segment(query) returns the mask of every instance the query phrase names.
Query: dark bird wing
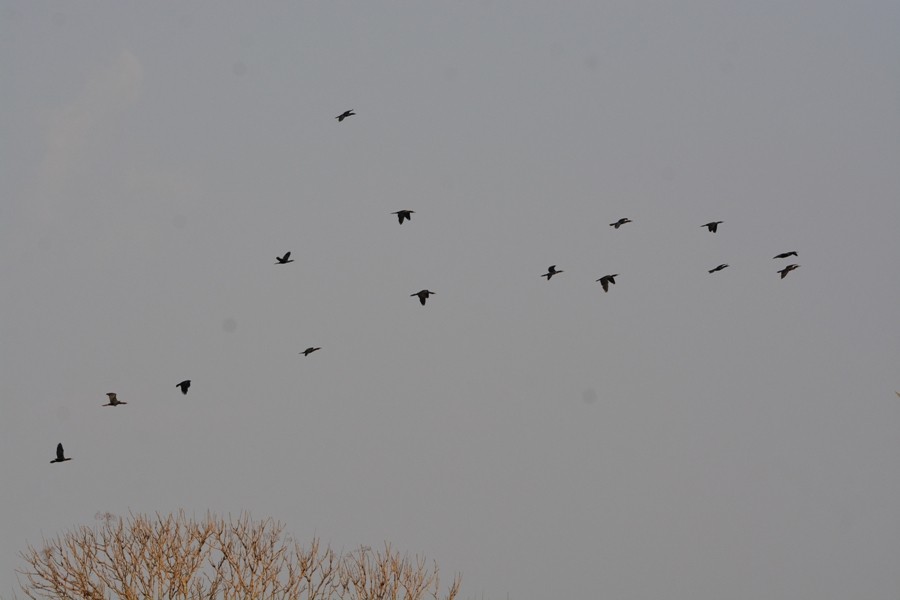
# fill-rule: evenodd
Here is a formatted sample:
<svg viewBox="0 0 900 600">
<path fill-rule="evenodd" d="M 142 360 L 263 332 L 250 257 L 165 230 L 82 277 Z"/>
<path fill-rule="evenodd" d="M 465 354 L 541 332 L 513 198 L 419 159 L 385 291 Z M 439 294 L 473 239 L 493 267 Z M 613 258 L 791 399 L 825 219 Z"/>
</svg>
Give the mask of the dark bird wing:
<svg viewBox="0 0 900 600">
<path fill-rule="evenodd" d="M 286 261 L 290 258 L 291 254 L 291 252 L 289 251 L 283 256 L 282 260 Z"/>
<path fill-rule="evenodd" d="M 604 277 L 600 279 L 600 282 L 603 288 L 604 292 L 608 292 L 609 286 L 609 279 L 605 277 Z"/>
<path fill-rule="evenodd" d="M 57 446 L 56 453 L 57 461 L 63 461 L 64 459 L 64 452 L 63 445 L 59 442 Z"/>
</svg>

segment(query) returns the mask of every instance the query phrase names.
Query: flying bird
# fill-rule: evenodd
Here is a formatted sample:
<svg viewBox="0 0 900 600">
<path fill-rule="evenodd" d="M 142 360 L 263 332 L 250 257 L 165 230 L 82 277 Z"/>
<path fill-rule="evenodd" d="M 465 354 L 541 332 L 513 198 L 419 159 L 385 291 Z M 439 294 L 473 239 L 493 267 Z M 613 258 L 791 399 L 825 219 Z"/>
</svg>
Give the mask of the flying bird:
<svg viewBox="0 0 900 600">
<path fill-rule="evenodd" d="M 720 271 L 728 267 L 730 265 L 726 264 L 721 264 L 716 267 L 708 271 L 711 274 L 715 272 Z"/>
<path fill-rule="evenodd" d="M 427 290 L 428 289 L 424 289 L 416 293 L 410 295 L 411 297 L 416 295 L 419 299 L 420 303 L 424 306 L 426 303 L 427 298 L 431 295 L 435 294 L 435 292 Z"/>
<path fill-rule="evenodd" d="M 552 265 L 548 267 L 548 272 L 540 276 L 542 277 L 546 277 L 548 281 L 555 275 L 564 272 L 563 270 L 557 270 L 556 265 Z"/>
<path fill-rule="evenodd" d="M 51 464 L 56 463 L 68 461 L 73 459 L 71 457 L 67 458 L 64 456 L 64 452 L 63 445 L 59 443 L 56 449 L 56 458 L 50 461 Z"/>
<path fill-rule="evenodd" d="M 709 232 L 715 233 L 717 230 L 718 225 L 724 223 L 724 221 L 714 221 L 700 226 L 708 228 Z"/>
<path fill-rule="evenodd" d="M 787 252 L 779 254 L 773 257 L 773 259 L 787 258 L 791 256 L 798 256 L 798 253 L 795 251 L 789 251 L 791 252 Z"/>
<path fill-rule="evenodd" d="M 341 114 L 336 117 L 335 118 L 340 122 L 341 122 L 346 118 L 356 115 L 356 113 L 352 111 L 354 110 L 352 109 L 345 111 Z"/>
<path fill-rule="evenodd" d="M 398 216 L 398 220 L 401 225 L 403 224 L 404 220 L 411 220 L 411 215 L 416 211 L 410 210 L 401 210 L 396 212 L 390 213 Z"/>
<path fill-rule="evenodd" d="M 614 274 L 610 275 L 606 275 L 595 281 L 602 283 L 601 284 L 603 288 L 604 292 L 608 292 L 609 284 L 614 284 L 616 283 L 614 278 L 618 276 L 618 274 Z"/>
<path fill-rule="evenodd" d="M 188 393 L 188 389 L 190 388 L 191 384 L 191 380 L 184 380 L 176 385 L 176 387 L 180 388 L 182 393 L 185 395 Z"/>
<path fill-rule="evenodd" d="M 788 273 L 797 268 L 801 265 L 795 264 L 791 264 L 789 265 L 783 269 L 778 271 L 777 272 L 781 274 L 781 279 L 784 279 L 787 275 Z"/>
<path fill-rule="evenodd" d="M 283 257 L 276 257 L 277 262 L 274 264 L 287 264 L 291 262 L 295 262 L 291 258 L 290 260 L 291 252 L 289 251 L 285 253 Z"/>
<path fill-rule="evenodd" d="M 305 356 L 307 356 L 316 351 L 322 349 L 319 347 L 309 347 L 302 352 L 299 353 Z"/>
<path fill-rule="evenodd" d="M 620 218 L 617 222 L 613 223 L 610 223 L 610 226 L 615 227 L 613 228 L 617 229 L 622 225 L 633 222 L 628 218 Z"/>
<path fill-rule="evenodd" d="M 111 392 L 106 394 L 109 400 L 108 404 L 101 405 L 103 406 L 113 406 L 124 405 L 128 403 L 117 400 L 117 394 Z"/>
</svg>

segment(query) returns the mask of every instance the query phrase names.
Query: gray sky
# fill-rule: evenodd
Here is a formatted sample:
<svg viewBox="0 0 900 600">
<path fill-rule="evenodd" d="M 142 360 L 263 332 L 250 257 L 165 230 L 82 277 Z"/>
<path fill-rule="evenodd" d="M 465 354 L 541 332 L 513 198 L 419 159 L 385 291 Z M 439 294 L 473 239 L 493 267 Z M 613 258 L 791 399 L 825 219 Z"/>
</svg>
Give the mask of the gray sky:
<svg viewBox="0 0 900 600">
<path fill-rule="evenodd" d="M 18 550 L 107 511 L 250 512 L 283 520 L 300 539 L 317 534 L 337 548 L 390 541 L 464 575 L 463 597 L 481 598 L 882 599 L 900 595 L 900 277 L 900 4 L 893 2 L 516 2 L 330 2 L 177 4 L 3 2 L 0 14 L 0 276 L 2 284 L 0 418 L 0 596 L 14 589 Z M 594 280 L 610 272 L 621 275 L 606 295 Z M 75 460 L 50 466 L 57 441 Z M 437 292 L 424 308 L 410 295 L 424 287 Z M 389 212 L 408 208 L 417 211 L 402 227 Z M 803 265 L 782 281 L 775 271 L 791 261 Z M 129 405 L 101 409 L 109 390 Z M 548 282 L 539 276 L 553 263 L 566 272 Z M 290 249 L 297 262 L 275 267 L 274 258 Z M 725 221 L 715 235 L 698 227 L 711 219 Z M 174 386 L 187 377 L 195 382 L 186 398 Z M 359 114 L 339 124 L 333 117 L 351 107 Z M 616 231 L 607 225 L 622 216 L 635 221 Z M 307 358 L 297 353 L 310 345 L 324 348 Z M 772 260 L 791 249 L 799 259 Z"/>
</svg>

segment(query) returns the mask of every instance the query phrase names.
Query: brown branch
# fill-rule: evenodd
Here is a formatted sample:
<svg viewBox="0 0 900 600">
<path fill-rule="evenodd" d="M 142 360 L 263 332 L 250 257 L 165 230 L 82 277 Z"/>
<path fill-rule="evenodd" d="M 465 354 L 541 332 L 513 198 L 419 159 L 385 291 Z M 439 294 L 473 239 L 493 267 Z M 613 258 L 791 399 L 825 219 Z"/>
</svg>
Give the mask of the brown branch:
<svg viewBox="0 0 900 600">
<path fill-rule="evenodd" d="M 314 537 L 307 549 L 284 535 L 284 524 L 269 518 L 254 522 L 246 512 L 228 520 L 209 514 L 197 521 L 180 512 L 168 515 L 130 514 L 124 518 L 105 513 L 97 515 L 98 526 L 80 527 L 43 541 L 39 549 L 30 545 L 19 554 L 25 565 L 16 571 L 21 592 L 29 599 L 80 600 L 166 598 L 170 600 L 245 600 L 454 600 L 459 591 L 460 577 L 455 575 L 445 596 L 440 596 L 438 567 L 417 556 L 413 559 L 396 552 L 387 542 L 380 552 L 364 546 L 348 553 L 337 553 Z"/>
</svg>

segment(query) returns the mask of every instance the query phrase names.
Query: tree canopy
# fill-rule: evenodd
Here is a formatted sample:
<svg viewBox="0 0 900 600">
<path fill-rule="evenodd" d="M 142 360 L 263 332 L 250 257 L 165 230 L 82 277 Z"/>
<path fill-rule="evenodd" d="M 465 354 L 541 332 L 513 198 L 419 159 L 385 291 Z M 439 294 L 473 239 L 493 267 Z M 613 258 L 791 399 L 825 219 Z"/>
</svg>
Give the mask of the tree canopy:
<svg viewBox="0 0 900 600">
<path fill-rule="evenodd" d="M 26 597 L 36 599 L 97 600 L 115 598 L 129 600 L 159 599 L 224 600 L 240 599 L 299 600 L 453 600 L 458 594 L 461 578 L 457 574 L 441 597 L 438 565 L 419 556 L 402 555 L 386 543 L 381 551 L 364 546 L 348 552 L 336 552 L 315 537 L 306 548 L 285 534 L 285 525 L 272 519 L 254 520 L 246 513 L 226 518 L 210 514 L 197 521 L 181 512 L 167 515 L 129 514 L 126 518 L 103 513 L 95 527 L 82 526 L 43 541 L 41 548 L 29 546 L 20 554 L 26 565 L 17 570 L 20 586 Z"/>
</svg>

